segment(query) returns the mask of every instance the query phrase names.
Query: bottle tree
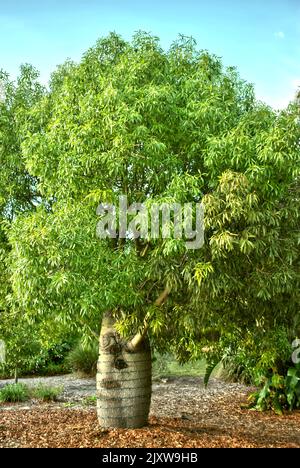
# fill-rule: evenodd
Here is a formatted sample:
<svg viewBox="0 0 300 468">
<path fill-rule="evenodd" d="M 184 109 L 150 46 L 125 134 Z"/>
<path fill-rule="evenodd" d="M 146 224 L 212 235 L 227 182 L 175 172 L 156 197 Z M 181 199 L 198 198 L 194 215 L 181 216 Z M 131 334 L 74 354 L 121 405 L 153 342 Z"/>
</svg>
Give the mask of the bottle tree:
<svg viewBox="0 0 300 468">
<path fill-rule="evenodd" d="M 298 310 L 299 299 L 299 129 L 296 104 L 279 113 L 255 99 L 252 86 L 240 79 L 234 68 L 224 69 L 219 58 L 203 50 L 198 51 L 193 40 L 182 36 L 166 52 L 161 48 L 157 37 L 138 32 L 129 44 L 115 34 L 110 34 L 85 53 L 79 64 L 67 63 L 53 74 L 49 91 L 28 114 L 22 151 L 28 173 L 39 180 L 38 189 L 45 201 L 34 213 L 17 217 L 9 235 L 12 251 L 10 258 L 13 298 L 30 317 L 54 317 L 66 325 L 81 329 L 86 336 L 99 332 L 101 316 L 104 320 L 101 334 L 98 385 L 100 423 L 104 426 L 139 426 L 146 421 L 149 405 L 150 379 L 150 361 L 149 342 L 160 351 L 172 350 L 182 361 L 200 355 L 203 349 L 215 353 L 228 336 L 238 336 L 242 340 L 252 331 L 262 336 L 278 324 L 289 326 Z M 119 196 L 126 196 L 128 204 L 144 203 L 150 208 L 155 203 L 203 203 L 205 232 L 203 247 L 187 249 L 186 238 L 163 237 L 161 232 L 154 239 L 150 232 L 142 238 L 135 238 L 127 231 L 122 237 L 117 222 L 115 238 L 99 239 L 96 233 L 100 203 L 118 206 Z M 129 219 L 138 225 L 143 221 L 132 213 Z M 176 217 L 171 215 L 169 223 L 172 232 Z"/>
</svg>

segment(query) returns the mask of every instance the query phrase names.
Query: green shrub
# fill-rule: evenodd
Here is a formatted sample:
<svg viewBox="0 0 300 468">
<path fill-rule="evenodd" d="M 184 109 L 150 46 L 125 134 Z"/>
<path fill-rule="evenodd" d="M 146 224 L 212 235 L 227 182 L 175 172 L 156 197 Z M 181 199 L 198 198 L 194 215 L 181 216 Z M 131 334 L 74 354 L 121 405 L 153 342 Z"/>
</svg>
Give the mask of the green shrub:
<svg viewBox="0 0 300 468">
<path fill-rule="evenodd" d="M 28 370 L 26 373 L 28 375 L 34 375 L 49 376 L 54 375 L 65 374 L 71 371 L 70 367 L 69 367 L 65 361 L 67 355 L 74 345 L 74 340 L 72 336 L 71 336 L 68 341 L 63 341 L 53 345 L 50 348 L 43 351 Z"/>
<path fill-rule="evenodd" d="M 56 401 L 60 395 L 62 393 L 63 389 L 62 387 L 53 387 L 45 386 L 41 384 L 33 389 L 32 392 L 32 396 L 39 399 L 43 401 Z"/>
<path fill-rule="evenodd" d="M 71 372 L 71 370 L 70 366 L 66 363 L 57 363 L 51 362 L 46 365 L 45 366 L 38 369 L 34 372 L 34 374 L 38 374 L 40 376 L 51 376 L 67 374 L 67 373 Z"/>
<path fill-rule="evenodd" d="M 223 368 L 220 375 L 223 380 L 230 382 L 238 382 L 243 384 L 248 385 L 254 384 L 254 380 L 255 364 L 249 355 L 245 355 L 247 354 L 241 351 L 235 355 L 225 356 L 222 360 L 222 364 Z"/>
<path fill-rule="evenodd" d="M 221 362 L 223 367 L 222 372 L 220 376 L 225 380 L 238 382 L 249 385 L 261 385 L 261 379 L 268 375 L 269 370 L 272 369 L 272 374 L 285 375 L 291 364 L 290 360 L 292 352 L 291 343 L 295 337 L 293 331 L 281 326 L 274 327 L 274 329 L 266 332 L 262 327 L 258 326 L 253 330 L 248 330 L 246 334 L 241 334 L 241 330 L 235 330 L 235 333 L 231 333 L 222 337 L 218 345 L 208 357 L 208 362 Z M 260 343 L 259 348 L 256 343 Z"/>
<path fill-rule="evenodd" d="M 0 401 L 3 402 L 18 402 L 25 401 L 29 399 L 30 393 L 28 387 L 24 384 L 19 383 L 15 384 L 8 384 L 1 389 L 0 392 Z"/>
<path fill-rule="evenodd" d="M 69 366 L 65 363 L 65 358 L 74 345 L 74 337 L 70 336 L 48 348 L 44 348 L 36 341 L 27 339 L 27 348 L 21 348 L 21 353 L 19 347 L 13 343 L 8 341 L 6 353 L 6 362 L 2 364 L 0 362 L 0 379 L 13 378 L 17 367 L 18 377 L 33 375 L 49 376 L 69 373 L 71 370 Z M 31 332 L 27 331 L 28 335 L 31 336 Z"/>
<path fill-rule="evenodd" d="M 250 407 L 257 410 L 262 411 L 270 409 L 278 414 L 282 414 L 284 410 L 292 410 L 300 408 L 300 365 L 298 364 L 291 367 L 289 367 L 285 375 L 281 375 L 270 370 L 269 373 L 261 378 L 261 383 L 263 383 L 263 387 L 250 395 Z"/>
<path fill-rule="evenodd" d="M 96 342 L 88 346 L 85 346 L 80 343 L 72 350 L 69 353 L 66 359 L 66 364 L 70 367 L 72 371 L 77 372 L 84 375 L 92 376 L 96 375 L 97 368 L 98 352 L 98 343 Z"/>
</svg>

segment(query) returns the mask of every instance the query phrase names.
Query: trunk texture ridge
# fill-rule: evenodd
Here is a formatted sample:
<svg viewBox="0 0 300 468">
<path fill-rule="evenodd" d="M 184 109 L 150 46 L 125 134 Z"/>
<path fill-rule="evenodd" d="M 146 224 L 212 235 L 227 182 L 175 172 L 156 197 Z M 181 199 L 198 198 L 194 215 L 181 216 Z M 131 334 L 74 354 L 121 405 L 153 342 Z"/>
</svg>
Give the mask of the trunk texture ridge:
<svg viewBox="0 0 300 468">
<path fill-rule="evenodd" d="M 122 339 L 113 326 L 115 322 L 110 312 L 106 313 L 102 321 L 102 326 L 100 335 L 98 369 L 97 378 L 97 413 L 100 426 L 104 428 L 136 428 L 141 427 L 147 424 L 151 398 L 151 353 L 148 340 L 144 335 L 142 340 L 133 348 L 129 343 Z"/>
</svg>

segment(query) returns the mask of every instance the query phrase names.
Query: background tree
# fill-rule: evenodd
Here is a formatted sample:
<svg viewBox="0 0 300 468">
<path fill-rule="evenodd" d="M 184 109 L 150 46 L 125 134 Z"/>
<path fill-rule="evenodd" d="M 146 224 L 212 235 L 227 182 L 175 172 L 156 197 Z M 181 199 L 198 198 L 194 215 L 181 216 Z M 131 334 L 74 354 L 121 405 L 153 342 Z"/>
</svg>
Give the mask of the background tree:
<svg viewBox="0 0 300 468">
<path fill-rule="evenodd" d="M 7 233 L 13 220 L 21 213 L 34 211 L 36 205 L 39 201 L 36 178 L 29 174 L 25 166 L 21 148 L 21 144 L 24 138 L 24 129 L 29 117 L 28 111 L 44 95 L 44 89 L 38 82 L 39 73 L 31 65 L 23 65 L 16 83 L 12 82 L 4 71 L 0 71 L 0 154 L 1 168 L 0 191 L 0 336 L 6 343 L 7 364 L 12 369 L 18 368 L 25 359 L 26 349 L 30 355 L 32 351 L 29 337 L 33 335 L 21 310 L 13 307 L 9 300 L 11 290 L 7 262 L 9 254 L 11 248 L 7 238 Z"/>
<path fill-rule="evenodd" d="M 193 39 L 181 37 L 166 52 L 161 49 L 158 38 L 139 32 L 129 44 L 114 34 L 101 40 L 84 55 L 79 65 L 67 64 L 53 75 L 51 90 L 29 113 L 23 129 L 27 136 L 22 145 L 27 171 L 39 181 L 38 189 L 47 204 L 26 215 L 19 216 L 10 232 L 11 254 L 11 276 L 15 301 L 31 316 L 55 317 L 58 321 L 81 330 L 87 336 L 99 331 L 100 317 L 109 309 L 118 320 L 117 330 L 128 337 L 142 327 L 135 339 L 142 338 L 146 327 L 153 346 L 161 350 L 172 349 L 181 360 L 198 357 L 207 345 L 214 359 L 228 349 L 228 341 L 240 343 L 255 340 L 259 353 L 263 353 L 266 336 L 279 325 L 285 333 L 296 334 L 295 318 L 299 312 L 299 130 L 296 104 L 278 114 L 263 104 L 255 101 L 252 86 L 241 80 L 234 68 L 223 69 L 220 59 L 204 51 L 197 51 Z M 186 250 L 184 239 L 115 239 L 99 240 L 96 236 L 96 208 L 99 201 L 117 203 L 120 194 L 126 194 L 129 202 L 175 202 L 179 203 L 205 201 L 205 245 L 199 250 Z M 278 357 L 268 356 L 267 366 Z"/>
</svg>

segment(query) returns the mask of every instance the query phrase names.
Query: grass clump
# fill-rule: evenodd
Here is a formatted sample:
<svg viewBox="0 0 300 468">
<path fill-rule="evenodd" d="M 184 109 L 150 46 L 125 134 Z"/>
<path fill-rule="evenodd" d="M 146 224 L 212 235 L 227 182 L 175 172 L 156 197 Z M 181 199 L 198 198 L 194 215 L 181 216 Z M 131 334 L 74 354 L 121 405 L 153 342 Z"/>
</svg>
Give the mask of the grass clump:
<svg viewBox="0 0 300 468">
<path fill-rule="evenodd" d="M 29 389 L 26 384 L 19 383 L 16 383 L 12 384 L 8 384 L 3 387 L 0 391 L 0 402 L 22 402 L 27 400 L 30 398 L 30 394 Z"/>
<path fill-rule="evenodd" d="M 32 396 L 40 400 L 45 401 L 57 401 L 63 390 L 63 388 L 61 387 L 53 387 L 41 385 L 36 386 L 32 391 Z"/>
<path fill-rule="evenodd" d="M 74 349 L 70 351 L 66 359 L 66 362 L 72 370 L 72 371 L 84 376 L 95 376 L 97 369 L 97 363 L 99 350 L 98 349 L 98 343 L 94 343 L 88 346 L 83 346 L 80 342 Z"/>
<path fill-rule="evenodd" d="M 97 401 L 97 399 L 96 395 L 90 395 L 92 396 L 88 396 L 84 398 L 83 403 L 84 406 L 95 406 Z"/>
</svg>

